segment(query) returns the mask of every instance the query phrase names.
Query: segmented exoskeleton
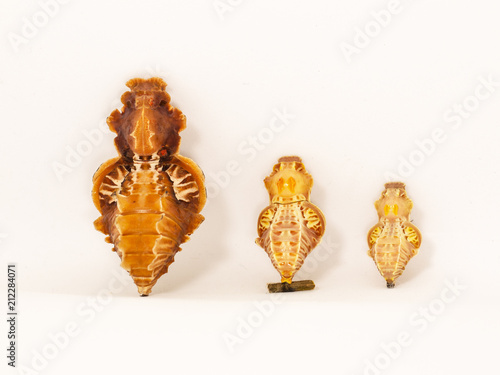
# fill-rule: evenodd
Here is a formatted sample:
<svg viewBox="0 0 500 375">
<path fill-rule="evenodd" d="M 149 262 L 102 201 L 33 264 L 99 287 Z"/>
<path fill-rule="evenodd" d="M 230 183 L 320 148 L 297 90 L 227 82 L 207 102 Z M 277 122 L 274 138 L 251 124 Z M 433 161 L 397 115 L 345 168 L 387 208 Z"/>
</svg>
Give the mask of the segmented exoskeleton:
<svg viewBox="0 0 500 375">
<path fill-rule="evenodd" d="M 258 221 L 258 237 L 256 241 L 268 254 L 274 266 L 281 275 L 281 282 L 290 284 L 295 274 L 301 267 L 309 253 L 318 245 L 325 230 L 325 219 L 320 209 L 309 202 L 313 179 L 307 172 L 300 158 L 295 156 L 288 156 L 279 159 L 272 172 L 264 181 L 270 197 L 270 205 L 261 212 Z"/>
<path fill-rule="evenodd" d="M 421 234 L 417 227 L 410 222 L 410 213 L 414 203 L 407 197 L 405 189 L 405 184 L 400 182 L 391 182 L 385 184 L 385 188 L 379 200 L 374 203 L 379 217 L 379 222 L 373 227 L 370 230 L 367 237 L 369 248 L 368 255 L 373 258 L 378 269 L 381 274 L 386 280 L 388 288 L 393 288 L 395 280 L 402 274 L 409 260 L 416 255 L 421 244 Z"/>
<path fill-rule="evenodd" d="M 114 244 L 114 249 L 122 260 L 121 266 L 130 273 L 141 295 L 148 295 L 160 276 L 166 273 L 182 243 L 186 241 L 204 219 L 200 212 L 206 202 L 206 195 L 203 173 L 192 160 L 177 154 L 180 143 L 179 132 L 185 129 L 185 117 L 182 112 L 170 105 L 170 97 L 165 91 L 166 83 L 160 78 L 143 79 L 137 78 L 126 82 L 131 91 L 123 93 L 121 100 L 124 105 L 121 111 L 114 110 L 107 120 L 110 129 L 117 134 L 115 144 L 120 156 L 110 160 L 100 166 L 93 178 L 94 187 L 92 193 L 94 203 L 102 215 L 94 222 L 96 229 L 108 235 L 106 241 Z"/>
</svg>

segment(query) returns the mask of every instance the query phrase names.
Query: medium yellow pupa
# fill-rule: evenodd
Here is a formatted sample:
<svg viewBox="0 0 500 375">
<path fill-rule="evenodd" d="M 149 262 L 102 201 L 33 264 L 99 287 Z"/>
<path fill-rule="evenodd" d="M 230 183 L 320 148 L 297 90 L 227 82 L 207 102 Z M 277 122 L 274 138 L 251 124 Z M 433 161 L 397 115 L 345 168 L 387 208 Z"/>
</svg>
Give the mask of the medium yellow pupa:
<svg viewBox="0 0 500 375">
<path fill-rule="evenodd" d="M 270 205 L 261 212 L 258 221 L 258 237 L 255 242 L 266 251 L 270 258 L 273 265 L 281 276 L 281 284 L 269 284 L 269 291 L 274 292 L 314 289 L 314 283 L 308 279 L 305 285 L 294 283 L 295 288 L 291 287 L 293 277 L 303 264 L 306 257 L 319 243 L 325 231 L 325 219 L 321 210 L 310 202 L 310 194 L 313 183 L 312 177 L 306 170 L 300 158 L 296 156 L 286 156 L 279 159 L 272 172 L 264 181 L 270 197 Z"/>
</svg>

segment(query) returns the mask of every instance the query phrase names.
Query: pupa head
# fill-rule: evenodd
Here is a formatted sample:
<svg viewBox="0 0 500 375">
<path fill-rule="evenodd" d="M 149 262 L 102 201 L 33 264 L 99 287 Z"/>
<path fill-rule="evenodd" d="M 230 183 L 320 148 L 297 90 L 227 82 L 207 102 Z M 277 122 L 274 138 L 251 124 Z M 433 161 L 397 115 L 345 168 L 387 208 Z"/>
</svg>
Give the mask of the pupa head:
<svg viewBox="0 0 500 375">
<path fill-rule="evenodd" d="M 398 216 L 407 218 L 408 219 L 413 206 L 412 202 L 407 196 L 404 183 L 400 182 L 390 182 L 385 184 L 385 189 L 382 193 L 380 198 L 375 203 L 375 207 L 378 213 L 379 217 L 387 217 L 389 218 Z"/>
<path fill-rule="evenodd" d="M 179 132 L 185 129 L 185 117 L 182 112 L 170 105 L 170 96 L 165 92 L 166 84 L 161 78 L 155 77 L 148 79 L 137 78 L 129 80 L 126 85 L 131 89 L 122 95 L 121 100 L 124 105 L 121 112 L 116 110 L 108 117 L 107 122 L 111 130 L 117 134 L 115 142 L 119 152 L 123 155 L 136 158 L 152 156 L 163 156 L 177 153 L 180 143 Z"/>
<path fill-rule="evenodd" d="M 271 203 L 287 203 L 305 200 L 309 201 L 311 189 L 313 185 L 313 180 L 311 176 L 306 170 L 300 157 L 294 156 L 284 156 L 279 159 L 277 164 L 274 165 L 272 173 L 263 180 L 269 193 Z"/>
</svg>

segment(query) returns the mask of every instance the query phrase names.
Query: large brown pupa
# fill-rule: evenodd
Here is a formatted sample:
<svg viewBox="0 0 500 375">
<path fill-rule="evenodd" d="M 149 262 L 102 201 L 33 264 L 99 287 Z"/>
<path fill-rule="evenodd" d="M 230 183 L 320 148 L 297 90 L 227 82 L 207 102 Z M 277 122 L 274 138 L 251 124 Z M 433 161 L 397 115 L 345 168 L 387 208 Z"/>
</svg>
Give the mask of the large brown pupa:
<svg viewBox="0 0 500 375">
<path fill-rule="evenodd" d="M 185 129 L 185 117 L 179 109 L 170 106 L 170 96 L 165 92 L 166 83 L 160 78 L 143 79 L 135 78 L 126 82 L 130 90 L 120 97 L 124 108 L 112 112 L 107 121 L 111 130 L 116 133 L 115 144 L 120 156 L 103 163 L 93 177 L 93 202 L 102 215 L 94 223 L 96 229 L 107 235 L 106 240 L 114 245 L 113 249 L 121 258 L 121 265 L 132 277 L 141 295 L 149 295 L 156 282 L 168 269 L 180 247 L 204 219 L 200 213 L 206 201 L 206 195 L 203 173 L 193 161 L 178 154 L 180 142 L 179 132 Z"/>
</svg>

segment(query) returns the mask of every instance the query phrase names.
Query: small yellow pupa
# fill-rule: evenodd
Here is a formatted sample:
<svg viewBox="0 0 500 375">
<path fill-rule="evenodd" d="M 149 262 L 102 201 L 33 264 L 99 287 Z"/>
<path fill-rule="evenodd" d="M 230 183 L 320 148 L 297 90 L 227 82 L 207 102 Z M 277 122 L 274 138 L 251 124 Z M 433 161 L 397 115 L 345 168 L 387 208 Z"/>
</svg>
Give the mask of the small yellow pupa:
<svg viewBox="0 0 500 375">
<path fill-rule="evenodd" d="M 325 231 L 325 219 L 320 209 L 309 202 L 313 180 L 311 176 L 306 170 L 300 157 L 294 156 L 286 156 L 279 159 L 272 172 L 264 181 L 270 197 L 270 205 L 261 212 L 258 221 L 258 237 L 255 242 L 266 251 L 275 267 L 280 274 L 282 283 L 291 284 L 295 274 L 301 267 L 308 254 L 318 245 Z"/>
<path fill-rule="evenodd" d="M 395 280 L 402 274 L 409 260 L 416 255 L 421 244 L 421 234 L 418 228 L 410 222 L 410 213 L 413 206 L 412 202 L 407 196 L 405 189 L 405 184 L 401 182 L 390 182 L 385 184 L 385 189 L 382 193 L 381 198 L 374 203 L 379 217 L 379 222 L 369 230 L 367 238 L 369 248 L 368 255 L 373 258 L 381 275 L 385 278 L 388 288 L 393 288 Z"/>
</svg>

